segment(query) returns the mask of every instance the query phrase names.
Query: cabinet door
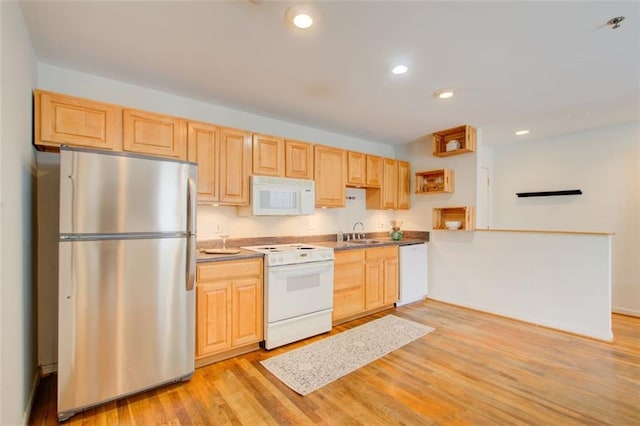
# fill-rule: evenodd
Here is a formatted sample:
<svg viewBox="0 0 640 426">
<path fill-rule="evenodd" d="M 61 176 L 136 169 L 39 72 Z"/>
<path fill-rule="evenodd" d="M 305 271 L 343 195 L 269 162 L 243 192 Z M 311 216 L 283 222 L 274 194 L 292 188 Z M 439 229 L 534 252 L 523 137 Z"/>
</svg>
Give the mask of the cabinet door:
<svg viewBox="0 0 640 426">
<path fill-rule="evenodd" d="M 303 179 L 314 179 L 314 149 L 312 144 L 297 141 L 285 140 L 285 176 L 287 177 Z"/>
<path fill-rule="evenodd" d="M 373 260 L 365 262 L 365 309 L 371 309 L 379 307 L 383 305 L 384 279 L 384 260 Z"/>
<path fill-rule="evenodd" d="M 63 144 L 118 151 L 122 149 L 122 109 L 118 106 L 54 93 L 36 90 L 34 94 L 34 142 L 36 146 L 55 149 Z"/>
<path fill-rule="evenodd" d="M 347 185 L 352 186 L 360 187 L 365 185 L 367 176 L 366 175 L 366 155 L 362 153 L 349 151 L 347 153 Z"/>
<path fill-rule="evenodd" d="M 366 186 L 370 187 L 379 188 L 381 187 L 382 177 L 382 157 L 369 155 L 366 155 Z"/>
<path fill-rule="evenodd" d="M 397 203 L 396 208 L 401 209 L 409 209 L 410 205 L 410 163 L 402 161 L 398 161 L 398 171 L 397 194 Z"/>
<path fill-rule="evenodd" d="M 209 203 L 219 201 L 218 190 L 218 169 L 219 159 L 218 128 L 212 125 L 204 123 L 188 122 L 188 157 L 189 161 L 198 163 L 198 179 L 197 186 L 199 203 Z"/>
<path fill-rule="evenodd" d="M 346 155 L 344 150 L 325 146 L 316 145 L 314 155 L 315 183 L 316 207 L 344 207 L 346 195 L 345 184 Z"/>
<path fill-rule="evenodd" d="M 222 128 L 220 131 L 220 135 L 219 198 L 221 204 L 234 205 L 247 205 L 249 202 L 249 168 L 251 156 L 251 147 L 250 134 L 241 130 Z"/>
<path fill-rule="evenodd" d="M 384 289 L 383 304 L 386 305 L 395 303 L 399 298 L 399 277 L 398 258 L 397 255 L 384 260 Z"/>
<path fill-rule="evenodd" d="M 241 280 L 234 280 L 232 287 L 232 323 L 231 340 L 234 347 L 260 342 L 263 338 L 263 301 L 262 278 L 249 278 Z"/>
<path fill-rule="evenodd" d="M 392 159 L 384 158 L 383 161 L 383 176 L 381 196 L 382 196 L 381 203 L 381 208 L 386 209 L 393 209 L 397 207 L 397 192 L 398 184 L 397 186 L 398 166 L 397 161 Z"/>
<path fill-rule="evenodd" d="M 364 250 L 350 250 L 345 252 L 336 252 L 335 256 L 334 277 L 334 305 L 332 315 L 333 322 L 359 313 L 364 311 L 365 307 L 365 277 Z"/>
<path fill-rule="evenodd" d="M 231 348 L 232 341 L 231 336 L 231 304 L 230 283 L 227 281 L 203 283 L 197 283 L 196 302 L 196 357 L 200 357 L 227 350 Z"/>
<path fill-rule="evenodd" d="M 252 154 L 253 158 L 252 165 L 253 174 L 257 175 L 284 176 L 285 160 L 284 143 L 283 139 L 263 135 L 255 134 L 252 137 Z"/>
<path fill-rule="evenodd" d="M 186 134 L 187 130 L 186 120 L 179 118 L 143 111 L 124 109 L 123 114 L 123 151 L 183 159 L 187 160 Z"/>
</svg>

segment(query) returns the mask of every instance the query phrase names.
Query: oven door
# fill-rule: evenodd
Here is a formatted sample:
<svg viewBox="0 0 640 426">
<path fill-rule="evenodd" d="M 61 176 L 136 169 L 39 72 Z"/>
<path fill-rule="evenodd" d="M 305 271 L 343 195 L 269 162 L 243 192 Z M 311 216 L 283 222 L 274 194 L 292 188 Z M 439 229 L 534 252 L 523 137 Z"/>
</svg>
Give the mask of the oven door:
<svg viewBox="0 0 640 426">
<path fill-rule="evenodd" d="M 327 261 L 267 267 L 265 285 L 265 319 L 270 323 L 333 308 L 333 270 L 334 261 Z"/>
</svg>

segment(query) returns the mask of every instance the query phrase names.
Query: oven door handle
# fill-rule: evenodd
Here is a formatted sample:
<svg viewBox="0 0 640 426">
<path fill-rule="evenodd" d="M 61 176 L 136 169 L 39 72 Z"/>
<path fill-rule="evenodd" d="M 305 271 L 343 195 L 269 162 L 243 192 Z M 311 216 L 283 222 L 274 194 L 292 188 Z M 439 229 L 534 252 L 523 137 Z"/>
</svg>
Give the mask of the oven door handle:
<svg viewBox="0 0 640 426">
<path fill-rule="evenodd" d="M 333 264 L 333 261 L 323 261 L 321 262 L 316 262 L 299 264 L 287 265 L 273 266 L 269 267 L 269 272 L 278 274 L 290 272 L 304 272 L 306 273 L 310 271 L 317 270 L 321 272 L 332 268 Z"/>
</svg>

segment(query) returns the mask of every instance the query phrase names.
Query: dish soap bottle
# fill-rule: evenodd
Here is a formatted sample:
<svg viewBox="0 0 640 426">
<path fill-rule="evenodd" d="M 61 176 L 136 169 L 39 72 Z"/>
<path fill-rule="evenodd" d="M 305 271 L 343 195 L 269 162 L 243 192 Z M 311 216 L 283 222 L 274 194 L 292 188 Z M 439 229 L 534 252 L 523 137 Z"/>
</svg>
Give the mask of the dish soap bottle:
<svg viewBox="0 0 640 426">
<path fill-rule="evenodd" d="M 343 242 L 344 240 L 344 235 L 341 229 L 340 227 L 337 233 L 337 242 Z"/>
</svg>

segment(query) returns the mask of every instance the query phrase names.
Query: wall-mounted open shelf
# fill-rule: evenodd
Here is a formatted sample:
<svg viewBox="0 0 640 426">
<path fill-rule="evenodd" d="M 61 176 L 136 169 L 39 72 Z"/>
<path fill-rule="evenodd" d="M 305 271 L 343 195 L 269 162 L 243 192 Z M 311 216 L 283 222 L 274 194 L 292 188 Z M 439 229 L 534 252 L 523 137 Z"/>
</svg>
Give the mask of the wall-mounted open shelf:
<svg viewBox="0 0 640 426">
<path fill-rule="evenodd" d="M 415 194 L 426 194 L 449 193 L 454 192 L 454 177 L 453 170 L 447 169 L 439 169 L 437 170 L 423 171 L 415 173 L 416 180 L 415 189 Z"/>
<path fill-rule="evenodd" d="M 516 193 L 517 197 L 537 197 L 554 196 L 577 195 L 581 195 L 582 191 L 578 189 L 576 190 L 569 190 L 551 191 L 529 192 Z"/>
<path fill-rule="evenodd" d="M 460 206 L 458 207 L 441 207 L 433 209 L 433 230 L 451 230 L 453 229 L 448 229 L 445 222 L 450 221 L 460 221 L 461 225 L 458 231 L 471 231 L 475 229 L 475 225 L 474 208 L 471 206 Z"/>
<path fill-rule="evenodd" d="M 457 127 L 432 133 L 433 151 L 433 155 L 437 157 L 443 157 L 462 154 L 469 152 L 474 152 L 476 148 L 476 130 L 474 127 L 467 125 L 463 125 Z"/>
</svg>

